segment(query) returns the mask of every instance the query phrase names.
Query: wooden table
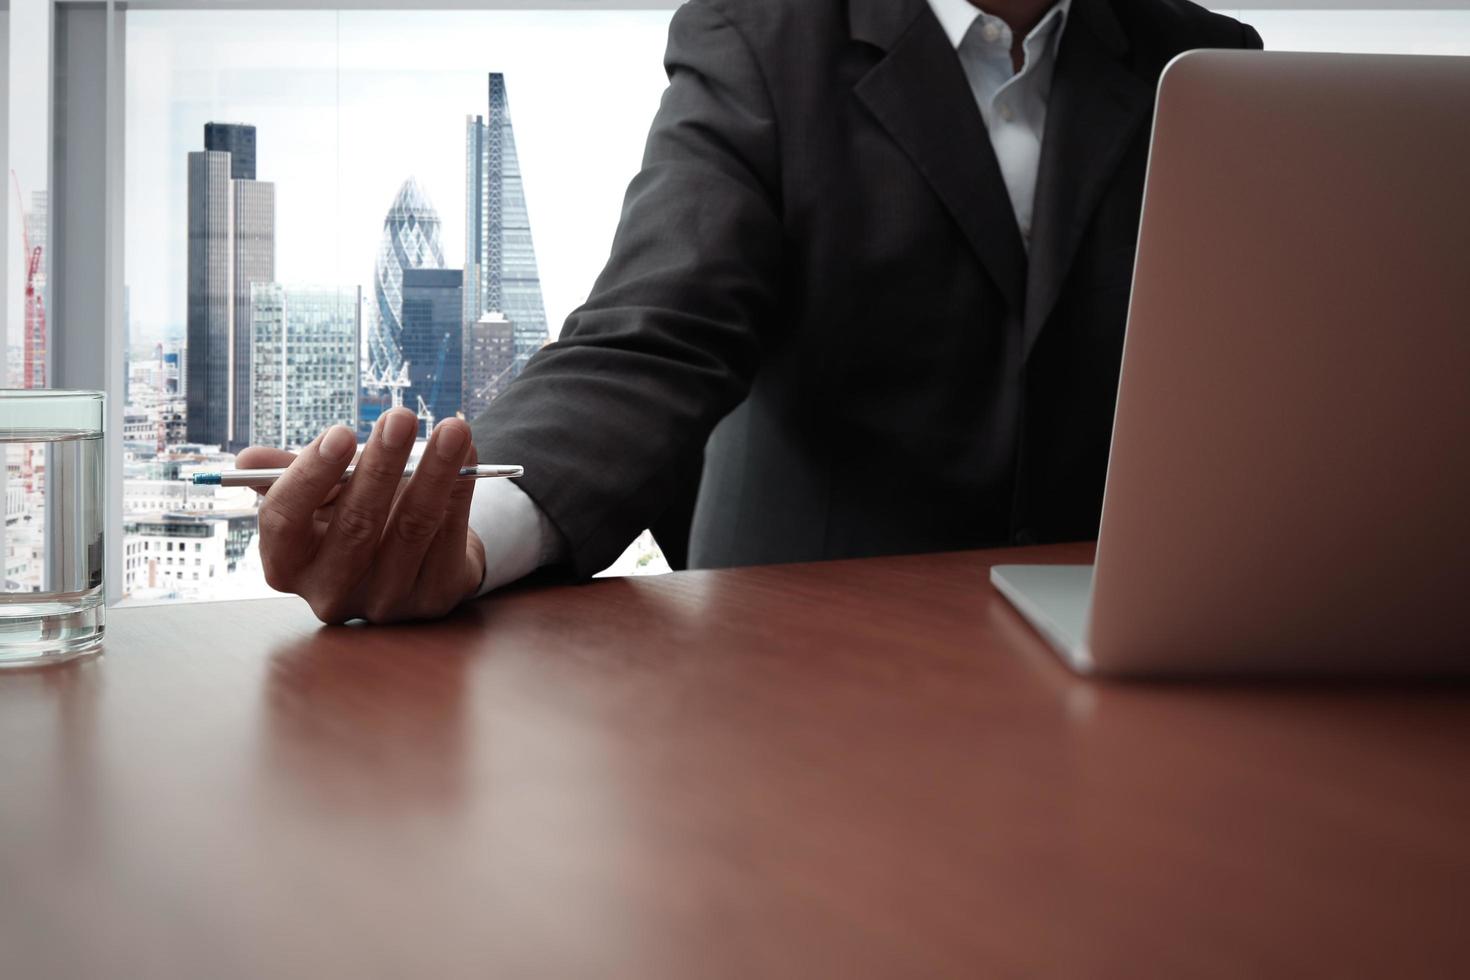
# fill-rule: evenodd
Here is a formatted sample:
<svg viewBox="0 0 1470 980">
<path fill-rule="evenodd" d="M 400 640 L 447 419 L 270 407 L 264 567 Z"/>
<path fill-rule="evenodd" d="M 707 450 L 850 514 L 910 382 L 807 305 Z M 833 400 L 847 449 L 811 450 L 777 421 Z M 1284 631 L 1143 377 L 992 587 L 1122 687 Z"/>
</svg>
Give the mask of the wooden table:
<svg viewBox="0 0 1470 980">
<path fill-rule="evenodd" d="M 390 628 L 320 627 L 297 599 L 116 610 L 101 659 L 0 676 L 0 976 L 36 978 L 659 977 L 1305 977 L 1470 976 L 1470 687 L 1450 685 L 1105 685 L 1071 677 L 986 583 L 991 561 L 1087 559 L 1085 546 L 690 573 L 523 591 L 476 603 L 446 623 Z"/>
</svg>

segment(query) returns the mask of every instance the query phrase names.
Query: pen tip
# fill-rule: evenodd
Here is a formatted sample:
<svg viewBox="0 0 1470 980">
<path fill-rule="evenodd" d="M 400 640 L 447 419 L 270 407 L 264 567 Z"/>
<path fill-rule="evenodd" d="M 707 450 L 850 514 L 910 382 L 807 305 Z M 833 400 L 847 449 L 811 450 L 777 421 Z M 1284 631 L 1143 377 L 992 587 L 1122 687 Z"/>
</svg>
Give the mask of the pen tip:
<svg viewBox="0 0 1470 980">
<path fill-rule="evenodd" d="M 196 485 L 217 485 L 221 483 L 221 479 L 219 474 L 209 473 L 197 473 L 193 475 L 193 483 Z"/>
</svg>

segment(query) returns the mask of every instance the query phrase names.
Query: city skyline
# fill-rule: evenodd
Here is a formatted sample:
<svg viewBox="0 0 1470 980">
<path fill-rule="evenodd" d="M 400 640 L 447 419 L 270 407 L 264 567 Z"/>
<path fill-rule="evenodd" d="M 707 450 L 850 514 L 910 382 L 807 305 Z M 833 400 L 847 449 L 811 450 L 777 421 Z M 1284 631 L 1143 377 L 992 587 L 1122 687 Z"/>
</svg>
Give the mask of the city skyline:
<svg viewBox="0 0 1470 980">
<path fill-rule="evenodd" d="M 463 269 L 446 269 L 439 214 L 412 174 L 403 181 L 384 218 L 375 265 L 367 331 L 356 370 L 331 378 L 352 397 L 350 418 L 319 377 L 289 370 L 286 340 L 292 332 L 291 298 L 275 280 L 276 185 L 257 179 L 258 128 L 252 123 L 204 122 L 203 149 L 188 152 L 188 252 L 186 349 L 192 349 L 192 394 L 186 396 L 188 438 L 234 451 L 257 443 L 284 448 L 309 441 L 298 428 L 307 421 L 355 425 L 364 436 L 388 405 L 407 404 L 427 426 L 494 398 L 549 339 L 529 216 L 503 72 L 487 72 L 487 113 L 466 117 L 464 200 L 468 237 Z M 497 358 L 499 328 L 479 329 L 482 320 L 507 317 L 511 335 L 510 362 L 489 377 L 480 376 Z M 293 349 L 320 367 L 332 359 L 316 341 Z M 270 414 L 266 425 L 254 424 L 257 411 Z M 261 342 L 261 315 L 270 334 Z M 358 318 L 352 337 L 363 338 Z M 131 321 L 123 329 L 131 340 Z M 473 378 L 462 369 L 474 365 Z"/>
<path fill-rule="evenodd" d="M 258 564 L 254 499 L 192 496 L 178 478 L 201 465 L 227 466 L 245 442 L 295 448 L 337 420 L 365 425 L 396 397 L 429 425 L 462 409 L 475 413 L 506 384 L 589 290 L 609 249 L 624 189 L 640 160 L 643 134 L 664 83 L 661 70 L 644 75 L 641 119 L 631 128 L 591 97 L 576 100 L 581 126 L 562 126 L 574 107 L 537 111 L 535 75 L 479 50 L 465 72 L 402 72 L 402 57 L 360 69 L 374 97 L 370 113 L 343 94 L 340 62 L 331 99 L 315 98 L 307 70 L 272 99 L 248 92 L 264 68 L 246 65 L 242 89 L 231 85 L 227 42 L 211 52 L 204 85 L 178 64 L 199 54 L 186 29 L 140 60 L 132 48 L 149 49 L 148 16 L 129 22 L 129 94 L 148 91 L 134 74 L 182 82 L 171 92 L 165 139 L 141 137 L 129 102 L 128 253 L 156 260 L 126 267 L 129 349 L 139 357 L 125 414 L 125 590 L 155 597 L 183 598 L 268 592 Z M 545 210 L 533 201 L 537 182 L 510 121 L 505 74 L 516 75 L 517 131 L 530 115 L 552 152 L 538 165 L 557 175 Z M 545 300 L 538 252 L 548 236 L 568 270 L 559 299 Z M 227 344 L 222 358 L 188 314 L 202 296 L 211 296 Z M 669 14 L 636 17 L 655 68 Z M 195 414 L 225 415 L 224 438 L 202 440 Z M 177 267 L 180 242 L 194 267 L 226 272 L 205 282 Z M 625 565 L 644 569 L 656 548 L 646 533 Z M 372 251 L 363 257 L 363 222 L 376 224 Z M 556 47 L 573 53 L 580 42 L 559 29 Z M 192 382 L 213 372 L 222 383 L 208 392 Z M 547 75 L 545 92 L 565 92 L 564 78 Z M 205 214 L 217 219 L 206 234 L 193 225 Z M 434 122 L 433 100 L 455 121 Z M 640 100 L 614 91 L 621 111 Z M 542 214 L 561 233 L 543 237 Z M 200 196 L 226 203 L 211 214 Z M 191 161 L 180 186 L 177 161 Z M 578 56 L 578 71 L 597 65 Z"/>
<path fill-rule="evenodd" d="M 553 337 L 568 312 L 583 301 L 606 257 L 626 185 L 638 168 L 647 127 L 666 81 L 660 63 L 670 11 L 447 13 L 406 17 L 370 11 L 345 15 L 299 12 L 262 16 L 213 11 L 129 16 L 127 254 L 148 256 L 148 263 L 129 263 L 134 335 L 141 344 L 178 335 L 184 322 L 182 298 L 169 289 L 184 278 L 180 254 L 165 232 L 182 205 L 177 151 L 197 148 L 201 127 L 210 122 L 243 120 L 259 130 L 258 169 L 278 186 L 277 259 L 283 275 L 293 280 L 372 287 L 371 274 L 383 217 L 403 180 L 413 176 L 440 211 L 445 266 L 464 266 L 465 117 L 486 113 L 486 76 L 500 70 L 513 77 L 517 150 L 536 234 L 536 250 L 548 332 Z M 568 70 L 599 72 L 608 79 L 591 90 L 565 84 Z"/>
<path fill-rule="evenodd" d="M 256 501 L 191 500 L 182 477 L 201 450 L 222 461 L 247 444 L 299 449 L 327 427 L 343 423 L 363 429 L 389 403 L 415 409 L 425 428 L 460 412 L 462 398 L 491 397 L 547 336 L 530 224 L 502 75 L 488 73 L 488 117 L 470 116 L 465 163 L 466 209 L 472 244 L 462 268 L 446 268 L 438 214 L 412 174 L 404 179 L 384 218 L 372 280 L 370 328 L 364 343 L 361 287 L 282 285 L 276 270 L 276 184 L 257 179 L 258 127 L 252 123 L 204 122 L 202 148 L 187 153 L 187 329 L 177 348 L 172 393 L 164 344 L 143 373 L 150 382 L 125 404 L 124 591 L 194 598 L 237 584 L 249 591 L 264 585 L 250 553 L 257 536 Z M 508 305 L 529 328 L 511 329 L 499 310 Z M 462 284 L 468 272 L 477 285 L 468 300 Z M 465 354 L 471 354 L 479 373 L 465 375 Z M 505 362 L 485 384 L 478 375 Z M 131 393 L 132 365 L 126 365 L 125 390 Z M 132 325 L 129 315 L 123 329 L 131 349 Z"/>
</svg>

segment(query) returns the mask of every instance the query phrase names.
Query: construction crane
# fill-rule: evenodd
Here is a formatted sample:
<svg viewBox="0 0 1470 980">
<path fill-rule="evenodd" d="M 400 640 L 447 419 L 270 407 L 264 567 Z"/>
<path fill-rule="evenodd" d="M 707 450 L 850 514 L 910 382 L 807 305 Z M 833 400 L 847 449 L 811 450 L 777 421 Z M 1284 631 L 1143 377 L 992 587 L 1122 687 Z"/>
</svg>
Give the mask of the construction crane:
<svg viewBox="0 0 1470 980">
<path fill-rule="evenodd" d="M 398 408 L 403 406 L 403 390 L 411 386 L 408 363 L 404 362 L 396 374 L 389 368 L 385 366 L 381 373 L 376 373 L 369 366 L 364 382 L 364 388 L 374 392 L 386 390 L 390 393 L 391 408 Z"/>
<path fill-rule="evenodd" d="M 410 364 L 405 360 L 396 373 L 386 366 L 381 373 L 376 373 L 369 367 L 364 380 L 364 388 L 374 392 L 386 390 L 390 393 L 391 408 L 404 407 L 404 390 L 413 386 L 409 376 Z M 431 431 L 434 423 L 434 417 L 420 393 L 417 397 L 417 406 L 416 415 L 421 422 L 427 423 L 425 431 Z"/>
<path fill-rule="evenodd" d="M 31 246 L 23 197 L 16 172 L 12 170 L 11 174 L 19 210 L 26 270 L 25 291 L 23 353 L 23 371 L 20 383 L 21 388 L 44 388 L 46 384 L 45 365 L 46 350 L 44 297 L 37 285 L 42 275 L 43 248 L 39 245 Z M 34 449 L 27 447 L 21 465 L 22 485 L 28 494 L 35 490 L 37 468 L 34 459 Z"/>
<path fill-rule="evenodd" d="M 431 432 L 434 426 L 435 418 L 431 410 L 428 406 L 421 394 L 417 396 L 417 417 L 424 425 L 424 431 L 426 435 Z"/>
<path fill-rule="evenodd" d="M 30 248 L 27 235 L 26 251 L 29 257 L 26 269 L 25 302 L 25 325 L 22 386 L 26 388 L 45 388 L 45 313 L 41 295 L 36 288 L 36 281 L 42 272 L 43 249 L 39 246 Z"/>
<path fill-rule="evenodd" d="M 16 173 L 12 169 L 12 179 L 20 215 L 24 254 L 27 258 L 26 267 L 23 354 L 23 373 L 20 386 L 24 388 L 44 388 L 46 384 L 46 338 L 44 296 L 37 283 L 43 276 L 43 246 L 31 246 L 25 213 L 24 200 Z"/>
</svg>

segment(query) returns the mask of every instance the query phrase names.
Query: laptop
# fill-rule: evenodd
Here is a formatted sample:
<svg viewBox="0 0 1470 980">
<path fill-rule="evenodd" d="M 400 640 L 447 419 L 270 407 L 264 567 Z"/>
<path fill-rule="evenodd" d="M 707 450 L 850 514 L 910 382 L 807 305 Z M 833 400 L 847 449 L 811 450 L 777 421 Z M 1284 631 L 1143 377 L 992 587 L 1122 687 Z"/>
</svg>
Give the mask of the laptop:
<svg viewBox="0 0 1470 980">
<path fill-rule="evenodd" d="M 1102 675 L 1470 674 L 1470 314 L 1470 58 L 1201 51 L 1176 58 L 1163 73 L 1155 118 L 1095 566 L 994 566 L 990 579 L 1077 672 Z"/>
</svg>

